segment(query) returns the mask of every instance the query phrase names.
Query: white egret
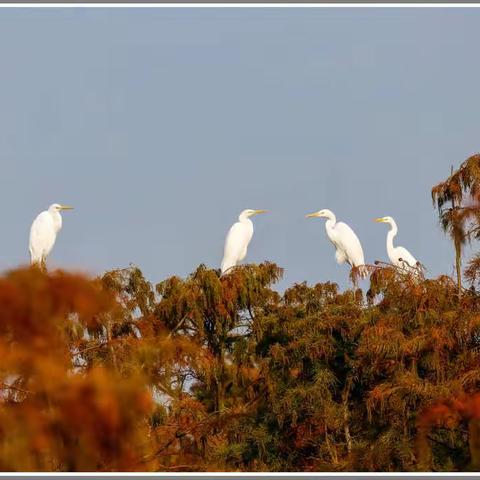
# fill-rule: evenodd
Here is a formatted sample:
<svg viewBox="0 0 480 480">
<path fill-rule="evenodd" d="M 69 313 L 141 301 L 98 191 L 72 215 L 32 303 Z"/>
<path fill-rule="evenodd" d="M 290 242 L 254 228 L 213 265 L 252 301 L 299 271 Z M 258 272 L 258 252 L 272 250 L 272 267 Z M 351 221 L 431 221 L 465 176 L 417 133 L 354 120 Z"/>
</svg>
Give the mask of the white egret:
<svg viewBox="0 0 480 480">
<path fill-rule="evenodd" d="M 250 217 L 257 214 L 266 213 L 266 210 L 258 210 L 246 209 L 241 212 L 238 218 L 239 221 L 232 225 L 226 237 L 224 248 L 224 255 L 221 264 L 221 273 L 223 274 L 233 267 L 237 265 L 240 261 L 244 259 L 247 253 L 247 249 L 254 232 L 253 223 L 249 218 Z"/>
<path fill-rule="evenodd" d="M 55 243 L 56 237 L 62 226 L 62 217 L 59 211 L 73 209 L 73 207 L 54 203 L 48 209 L 40 213 L 33 222 L 30 231 L 30 237 L 29 246 L 31 265 L 36 264 L 43 268 L 46 266 L 46 258 L 51 251 Z"/>
<path fill-rule="evenodd" d="M 336 217 L 333 212 L 327 209 L 325 209 L 306 215 L 306 217 L 323 217 L 327 218 L 325 225 L 327 235 L 331 242 L 336 248 L 335 256 L 338 264 L 342 264 L 346 262 L 352 267 L 358 267 L 361 276 L 366 278 L 367 270 L 365 266 L 363 249 L 357 236 L 353 230 L 345 223 L 336 221 Z"/>
<path fill-rule="evenodd" d="M 386 216 L 387 217 L 376 218 L 375 222 L 387 223 L 390 225 L 390 229 L 387 234 L 386 244 L 388 257 L 393 265 L 400 268 L 417 268 L 418 265 L 417 261 L 409 251 L 403 247 L 394 247 L 393 242 L 394 237 L 397 235 L 398 229 L 396 223 L 392 217 Z"/>
</svg>

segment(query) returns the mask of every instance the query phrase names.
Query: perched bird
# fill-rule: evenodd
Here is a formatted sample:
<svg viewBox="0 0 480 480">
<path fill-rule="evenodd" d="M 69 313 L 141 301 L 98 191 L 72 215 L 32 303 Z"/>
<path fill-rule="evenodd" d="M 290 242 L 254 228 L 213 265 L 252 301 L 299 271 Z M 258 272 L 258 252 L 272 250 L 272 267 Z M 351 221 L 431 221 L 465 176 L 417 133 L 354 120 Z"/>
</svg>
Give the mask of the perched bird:
<svg viewBox="0 0 480 480">
<path fill-rule="evenodd" d="M 352 267 L 358 267 L 361 276 L 366 278 L 367 270 L 365 266 L 363 249 L 357 236 L 351 228 L 346 224 L 342 222 L 337 222 L 334 213 L 326 208 L 317 212 L 307 214 L 306 217 L 323 217 L 327 218 L 325 225 L 327 235 L 330 240 L 336 249 L 335 258 L 340 265 L 346 262 Z"/>
<path fill-rule="evenodd" d="M 250 217 L 257 214 L 266 213 L 266 210 L 258 210 L 246 209 L 241 212 L 238 218 L 238 222 L 234 223 L 227 234 L 224 247 L 224 255 L 221 264 L 221 273 L 223 274 L 233 267 L 237 265 L 240 261 L 244 259 L 247 253 L 247 249 L 254 232 L 253 223 L 249 218 Z"/>
<path fill-rule="evenodd" d="M 55 243 L 56 237 L 62 226 L 62 217 L 59 211 L 72 209 L 73 207 L 54 203 L 47 210 L 40 213 L 35 219 L 32 224 L 30 231 L 29 249 L 30 253 L 31 265 L 37 264 L 44 269 L 46 268 L 46 258 L 51 251 Z"/>
<path fill-rule="evenodd" d="M 397 235 L 398 229 L 396 223 L 392 217 L 386 216 L 387 217 L 376 218 L 375 222 L 387 223 L 390 225 L 390 229 L 387 234 L 386 244 L 388 256 L 393 265 L 400 268 L 406 268 L 410 267 L 414 268 L 418 267 L 418 262 L 408 250 L 403 247 L 394 247 L 393 242 L 394 237 Z"/>
</svg>

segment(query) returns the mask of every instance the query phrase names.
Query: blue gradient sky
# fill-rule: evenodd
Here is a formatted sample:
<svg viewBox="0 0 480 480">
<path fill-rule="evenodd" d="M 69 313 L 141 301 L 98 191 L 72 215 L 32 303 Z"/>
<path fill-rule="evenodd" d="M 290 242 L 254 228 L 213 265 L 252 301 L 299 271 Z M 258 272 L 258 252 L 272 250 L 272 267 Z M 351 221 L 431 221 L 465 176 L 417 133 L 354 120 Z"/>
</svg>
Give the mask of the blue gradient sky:
<svg viewBox="0 0 480 480">
<path fill-rule="evenodd" d="M 442 233 L 430 197 L 430 187 L 448 174 L 451 167 L 479 149 L 480 113 L 478 43 L 479 9 L 136 9 L 55 9 L 0 9 L 0 137 L 2 220 L 2 270 L 27 261 L 28 230 L 35 215 L 53 202 L 72 203 L 77 209 L 64 215 L 64 226 L 50 259 L 50 266 L 80 269 L 92 273 L 136 263 L 154 283 L 171 274 L 187 275 L 201 262 L 217 267 L 221 259 L 225 233 L 243 208 L 266 208 L 272 213 L 254 219 L 256 229 L 247 259 L 256 262 L 269 258 L 287 269 L 281 287 L 296 281 L 336 281 L 346 286 L 348 269 L 335 263 L 333 248 L 326 239 L 323 219 L 305 220 L 304 213 L 328 207 L 354 228 L 363 244 L 366 260 L 385 259 L 386 226 L 373 223 L 374 216 L 395 216 L 400 230 L 397 243 L 406 247 L 427 266 L 429 275 L 453 272 L 453 249 Z"/>
</svg>

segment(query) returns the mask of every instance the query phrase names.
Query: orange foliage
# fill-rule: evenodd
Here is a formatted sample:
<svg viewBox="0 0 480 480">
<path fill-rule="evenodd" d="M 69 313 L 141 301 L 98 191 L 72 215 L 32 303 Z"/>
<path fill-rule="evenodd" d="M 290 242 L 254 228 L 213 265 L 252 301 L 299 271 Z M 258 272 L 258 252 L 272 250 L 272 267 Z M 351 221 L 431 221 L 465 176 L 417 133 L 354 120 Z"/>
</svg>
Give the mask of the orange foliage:
<svg viewBox="0 0 480 480">
<path fill-rule="evenodd" d="M 459 295 L 455 284 L 447 275 L 431 280 L 381 265 L 372 266 L 368 296 L 356 288 L 341 293 L 335 283 L 294 285 L 281 295 L 271 287 L 283 273 L 275 264 L 240 266 L 224 277 L 202 265 L 184 280 L 174 276 L 153 287 L 136 267 L 108 272 L 98 280 L 59 271 L 46 274 L 36 269 L 19 269 L 0 276 L 0 470 L 10 471 L 173 471 L 364 470 L 387 471 L 428 469 L 455 470 L 480 467 L 480 298 L 473 289 Z"/>
</svg>

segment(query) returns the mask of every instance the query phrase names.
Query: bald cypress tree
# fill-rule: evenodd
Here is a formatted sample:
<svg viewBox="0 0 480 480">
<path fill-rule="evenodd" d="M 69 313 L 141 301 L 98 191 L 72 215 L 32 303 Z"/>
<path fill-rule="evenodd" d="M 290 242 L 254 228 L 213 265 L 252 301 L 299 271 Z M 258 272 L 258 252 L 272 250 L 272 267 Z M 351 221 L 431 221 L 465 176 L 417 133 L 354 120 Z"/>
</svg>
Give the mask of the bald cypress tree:
<svg viewBox="0 0 480 480">
<path fill-rule="evenodd" d="M 463 247 L 467 241 L 480 238 L 480 154 L 469 156 L 456 171 L 452 170 L 451 175 L 444 181 L 433 187 L 431 192 L 433 201 L 438 211 L 443 230 L 448 233 L 454 244 L 455 252 L 455 260 L 458 289 L 460 295 L 462 281 L 461 260 Z"/>
<path fill-rule="evenodd" d="M 365 294 L 355 286 L 342 292 L 335 283 L 295 284 L 281 293 L 275 286 L 284 271 L 273 263 L 238 266 L 225 275 L 201 265 L 185 278 L 173 276 L 153 285 L 136 266 L 110 271 L 96 279 L 60 271 L 45 273 L 36 268 L 15 270 L 0 275 L 0 468 L 4 470 L 271 471 L 459 471 L 480 469 L 480 297 L 477 292 L 480 267 L 478 254 L 470 260 L 464 274 L 472 289 L 461 288 L 461 258 L 463 243 L 480 238 L 478 205 L 480 158 L 474 155 L 431 191 L 445 229 L 451 233 L 456 249 L 457 280 L 445 275 L 429 279 L 382 264 L 369 267 L 370 285 Z"/>
</svg>

